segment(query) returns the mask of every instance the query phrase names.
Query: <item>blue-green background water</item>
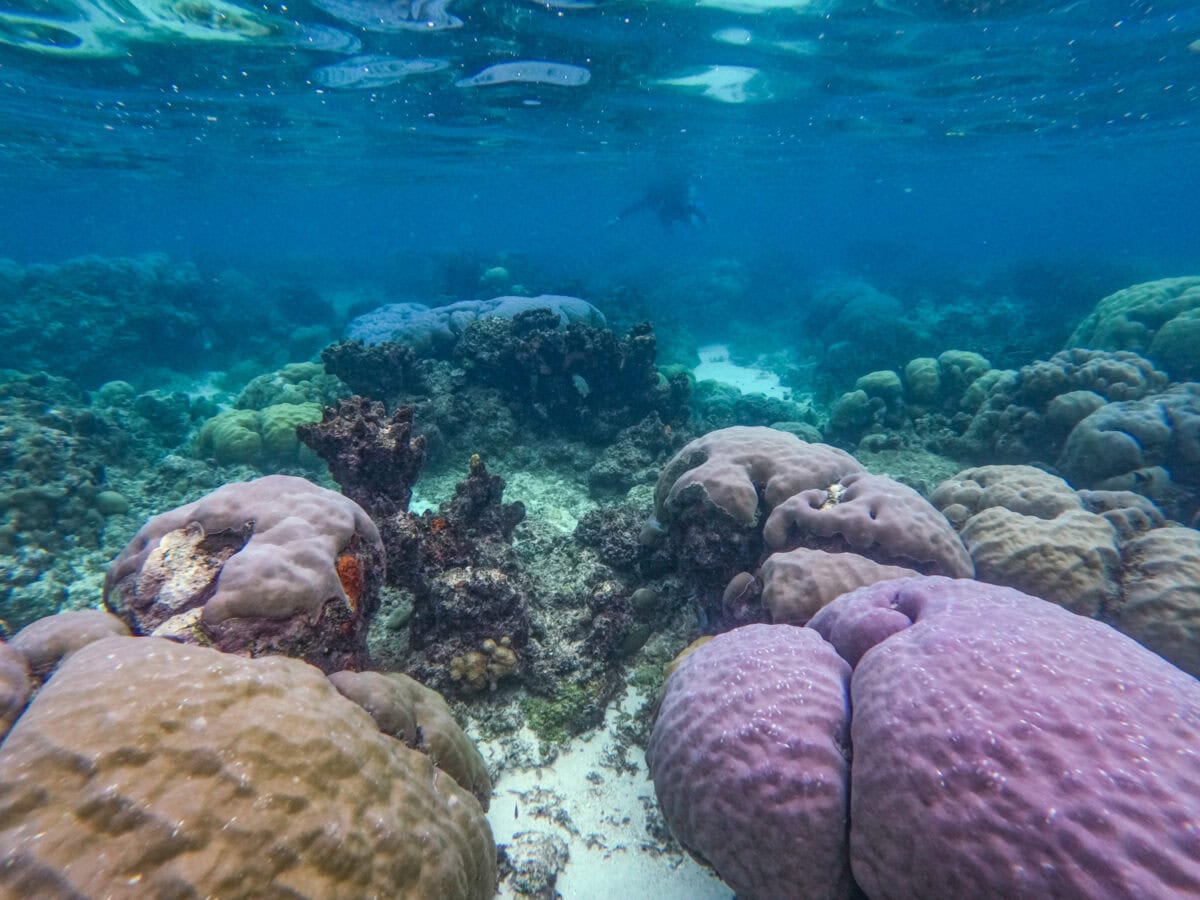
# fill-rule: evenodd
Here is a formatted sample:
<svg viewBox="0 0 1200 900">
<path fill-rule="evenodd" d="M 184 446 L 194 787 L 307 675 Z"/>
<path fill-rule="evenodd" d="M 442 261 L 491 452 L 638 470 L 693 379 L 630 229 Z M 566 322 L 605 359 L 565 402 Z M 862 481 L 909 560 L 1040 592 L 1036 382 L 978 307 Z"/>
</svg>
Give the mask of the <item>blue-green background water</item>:
<svg viewBox="0 0 1200 900">
<path fill-rule="evenodd" d="M 210 40 L 212 29 L 153 26 L 166 0 L 136 0 L 124 26 L 99 34 L 89 55 L 65 46 L 104 5 L 88 0 L 6 0 L 0 8 L 0 254 L 21 261 L 53 261 L 84 253 L 127 255 L 151 251 L 250 270 L 375 279 L 421 292 L 426 261 L 445 252 L 521 252 L 583 281 L 616 275 L 653 279 L 656 268 L 717 254 L 801 278 L 826 269 L 883 274 L 890 268 L 987 272 L 1027 259 L 1054 260 L 1069 268 L 1120 263 L 1146 278 L 1194 270 L 1200 229 L 1200 173 L 1194 163 L 1200 106 L 1200 13 L 1186 3 L 824 2 L 759 14 L 674 3 L 605 3 L 592 8 L 550 9 L 526 2 L 450 4 L 462 27 L 425 33 L 378 33 L 351 26 L 306 3 L 257 9 L 255 35 L 236 42 Z M 449 68 L 370 90 L 336 90 L 313 83 L 313 72 L 349 55 L 306 48 L 301 28 L 315 23 L 359 40 L 361 53 L 444 59 Z M 604 228 L 607 221 L 664 172 L 689 176 L 710 220 L 708 228 L 665 230 L 649 215 Z M 455 81 L 492 63 L 538 58 L 588 67 L 592 81 L 578 87 L 538 84 L 455 87 Z M 728 103 L 662 81 L 701 73 L 711 65 L 754 68 L 745 103 Z"/>
</svg>

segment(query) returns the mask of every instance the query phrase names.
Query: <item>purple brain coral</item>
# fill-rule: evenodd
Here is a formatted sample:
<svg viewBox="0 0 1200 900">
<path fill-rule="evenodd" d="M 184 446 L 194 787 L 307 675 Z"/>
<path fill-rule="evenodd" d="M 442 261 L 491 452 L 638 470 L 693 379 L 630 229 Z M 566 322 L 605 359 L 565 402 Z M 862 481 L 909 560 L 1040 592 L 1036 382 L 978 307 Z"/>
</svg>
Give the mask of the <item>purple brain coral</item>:
<svg viewBox="0 0 1200 900">
<path fill-rule="evenodd" d="M 838 845 L 858 887 L 870 898 L 1044 897 L 1133 898 L 1196 895 L 1200 881 L 1200 683 L 1110 627 L 1010 589 L 938 577 L 916 577 L 872 585 L 842 596 L 815 616 L 801 639 L 794 628 L 753 626 L 719 636 L 690 654 L 670 677 L 647 754 L 665 815 L 687 848 L 710 861 L 735 889 L 756 897 L 849 897 L 849 888 L 835 859 Z M 847 727 L 852 764 L 840 767 L 833 753 L 844 752 Z M 850 666 L 848 704 L 838 691 Z M 808 818 L 790 812 L 811 803 Z"/>
<path fill-rule="evenodd" d="M 688 653 L 669 680 L 647 752 L 660 805 L 677 838 L 688 850 L 709 862 L 740 895 L 759 898 L 816 898 L 842 896 L 850 884 L 845 850 L 849 764 L 848 665 L 813 631 L 791 626 L 750 625 L 719 636 Z"/>
<path fill-rule="evenodd" d="M 801 625 L 819 608 L 843 592 L 878 580 L 916 573 L 968 577 L 974 573 L 973 561 L 950 522 L 915 490 L 890 478 L 866 472 L 852 456 L 827 444 L 805 442 L 789 433 L 766 427 L 732 427 L 711 432 L 687 444 L 664 467 L 656 488 L 656 517 L 663 524 L 684 577 L 699 583 L 698 597 L 706 598 L 714 583 L 724 589 L 717 619 L 719 628 L 769 616 L 772 622 Z M 752 591 L 744 579 L 753 570 L 758 578 Z M 730 579 L 742 572 L 736 587 Z M 754 606 L 761 593 L 764 606 Z"/>
</svg>

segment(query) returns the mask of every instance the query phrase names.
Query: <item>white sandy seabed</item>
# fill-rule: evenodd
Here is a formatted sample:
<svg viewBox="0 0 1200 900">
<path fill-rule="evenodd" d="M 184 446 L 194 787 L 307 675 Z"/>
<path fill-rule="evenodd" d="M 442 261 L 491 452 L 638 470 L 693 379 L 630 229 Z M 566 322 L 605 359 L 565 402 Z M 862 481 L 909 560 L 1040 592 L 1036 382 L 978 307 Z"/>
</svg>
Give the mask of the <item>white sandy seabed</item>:
<svg viewBox="0 0 1200 900">
<path fill-rule="evenodd" d="M 738 388 L 744 394 L 759 393 L 775 399 L 784 400 L 794 399 L 790 390 L 782 385 L 778 376 L 764 369 L 740 365 L 731 361 L 729 348 L 725 345 L 713 344 L 699 348 L 698 353 L 701 362 L 692 370 L 697 381 L 710 380 Z"/>
<path fill-rule="evenodd" d="M 522 832 L 536 831 L 554 835 L 566 843 L 568 856 L 554 885 L 563 900 L 729 900 L 733 891 L 676 847 L 665 847 L 655 833 L 662 825 L 642 750 L 636 746 L 621 754 L 615 730 L 619 720 L 633 714 L 643 701 L 632 689 L 609 707 L 603 726 L 568 743 L 549 766 L 504 771 L 497 780 L 488 816 L 497 844 L 510 844 Z M 522 897 L 507 882 L 501 885 L 500 898 Z M 501 747 L 484 742 L 481 747 L 486 757 L 495 755 Z"/>
</svg>

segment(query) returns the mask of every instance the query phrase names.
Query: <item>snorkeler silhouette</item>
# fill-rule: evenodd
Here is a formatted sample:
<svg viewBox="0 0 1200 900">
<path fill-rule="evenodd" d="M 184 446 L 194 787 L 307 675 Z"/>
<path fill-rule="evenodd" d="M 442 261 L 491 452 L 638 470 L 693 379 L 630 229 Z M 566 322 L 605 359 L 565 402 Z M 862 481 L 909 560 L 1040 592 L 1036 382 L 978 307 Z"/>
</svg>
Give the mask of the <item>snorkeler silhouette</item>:
<svg viewBox="0 0 1200 900">
<path fill-rule="evenodd" d="M 706 225 L 707 217 L 696 201 L 695 186 L 683 177 L 672 177 L 663 179 L 649 186 L 640 199 L 629 205 L 606 224 L 611 226 L 625 220 L 628 216 L 643 211 L 653 213 L 663 226 L 669 228 L 677 222 L 696 227 Z"/>
</svg>

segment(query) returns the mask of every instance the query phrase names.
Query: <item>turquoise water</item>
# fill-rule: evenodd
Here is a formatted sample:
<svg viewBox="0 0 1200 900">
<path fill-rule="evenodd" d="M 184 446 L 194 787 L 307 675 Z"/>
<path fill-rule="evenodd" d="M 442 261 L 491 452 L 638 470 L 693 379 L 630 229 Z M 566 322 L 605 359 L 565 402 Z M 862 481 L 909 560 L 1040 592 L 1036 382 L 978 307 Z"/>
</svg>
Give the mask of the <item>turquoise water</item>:
<svg viewBox="0 0 1200 900">
<path fill-rule="evenodd" d="M 0 114 L 2 118 L 0 240 L 3 255 L 26 261 L 156 251 L 262 268 L 340 267 L 369 278 L 397 258 L 417 261 L 443 251 L 523 252 L 582 277 L 717 252 L 806 272 L 823 267 L 861 268 L 873 261 L 864 245 L 886 242 L 935 266 L 997 267 L 1032 256 L 1081 263 L 1123 261 L 1156 274 L 1183 272 L 1194 262 L 1199 174 L 1189 160 L 1197 138 L 1199 12 L 1189 3 L 840 2 L 616 3 L 449 3 L 446 21 L 398 31 L 375 31 L 369 2 L 344 4 L 365 11 L 365 29 L 307 3 L 261 6 L 197 2 L 175 12 L 166 0 L 10 0 L 0 7 Z M 709 219 L 704 234 L 669 234 L 651 218 L 605 230 L 606 221 L 664 175 L 692 179 Z M 319 72 L 367 55 L 444 63 L 376 87 L 324 85 Z M 525 59 L 586 68 L 586 84 L 532 83 L 455 86 L 489 66 Z"/>
</svg>

